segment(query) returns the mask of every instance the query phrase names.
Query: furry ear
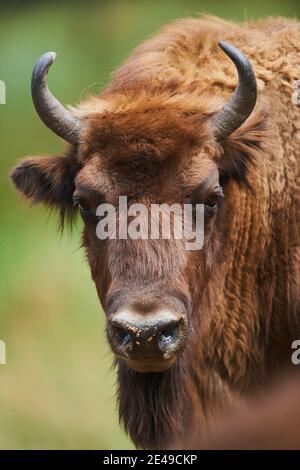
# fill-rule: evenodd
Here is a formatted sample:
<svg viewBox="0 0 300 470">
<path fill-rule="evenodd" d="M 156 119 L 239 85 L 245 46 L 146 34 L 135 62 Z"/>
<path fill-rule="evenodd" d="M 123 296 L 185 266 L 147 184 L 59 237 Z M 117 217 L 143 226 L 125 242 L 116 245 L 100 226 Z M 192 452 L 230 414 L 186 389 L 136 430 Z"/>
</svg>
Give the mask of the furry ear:
<svg viewBox="0 0 300 470">
<path fill-rule="evenodd" d="M 61 226 L 64 224 L 65 215 L 72 217 L 74 213 L 72 196 L 75 189 L 74 179 L 78 169 L 78 164 L 74 161 L 74 157 L 68 156 L 63 157 L 57 156 L 44 156 L 40 157 L 28 157 L 21 161 L 11 172 L 11 179 L 18 190 L 29 200 L 34 203 L 44 203 L 50 207 L 54 207 L 59 209 L 61 218 Z"/>
<path fill-rule="evenodd" d="M 220 159 L 218 164 L 220 172 L 220 179 L 223 184 L 229 179 L 233 179 L 239 183 L 249 188 L 250 186 L 247 176 L 249 169 L 254 166 L 261 153 L 264 149 L 264 146 L 268 132 L 266 124 L 267 116 L 267 112 L 265 109 L 255 113 L 238 129 L 226 139 L 222 146 L 223 148 L 223 154 Z"/>
</svg>

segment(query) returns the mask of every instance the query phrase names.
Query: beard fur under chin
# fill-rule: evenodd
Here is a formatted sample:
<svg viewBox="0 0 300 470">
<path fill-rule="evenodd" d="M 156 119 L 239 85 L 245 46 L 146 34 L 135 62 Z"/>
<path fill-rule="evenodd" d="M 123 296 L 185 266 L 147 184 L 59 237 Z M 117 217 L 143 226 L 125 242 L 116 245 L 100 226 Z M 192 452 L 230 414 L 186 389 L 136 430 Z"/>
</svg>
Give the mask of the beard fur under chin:
<svg viewBox="0 0 300 470">
<path fill-rule="evenodd" d="M 156 449 L 169 448 L 183 431 L 185 421 L 189 420 L 188 411 L 190 407 L 187 400 L 184 377 L 186 368 L 182 359 L 179 359 L 171 368 L 163 372 L 155 373 L 140 373 L 128 367 L 125 361 L 117 360 L 116 364 L 118 371 L 118 391 L 119 417 L 124 426 L 125 430 L 129 435 L 137 448 Z"/>
</svg>

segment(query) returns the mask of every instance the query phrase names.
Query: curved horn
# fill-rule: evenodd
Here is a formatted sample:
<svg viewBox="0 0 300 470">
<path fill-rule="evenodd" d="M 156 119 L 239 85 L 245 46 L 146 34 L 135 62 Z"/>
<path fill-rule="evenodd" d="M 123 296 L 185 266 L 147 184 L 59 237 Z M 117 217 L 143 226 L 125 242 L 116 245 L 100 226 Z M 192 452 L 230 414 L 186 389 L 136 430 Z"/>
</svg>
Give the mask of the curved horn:
<svg viewBox="0 0 300 470">
<path fill-rule="evenodd" d="M 56 53 L 52 52 L 47 52 L 38 59 L 34 67 L 32 75 L 31 86 L 32 97 L 35 108 L 39 116 L 46 126 L 52 130 L 56 134 L 70 143 L 75 145 L 78 143 L 79 135 L 79 120 L 74 116 L 72 112 L 62 105 L 52 94 L 49 90 L 46 81 L 47 74 L 50 67 L 56 59 Z"/>
<path fill-rule="evenodd" d="M 214 134 L 217 139 L 221 140 L 225 138 L 241 126 L 251 114 L 255 106 L 257 97 L 257 88 L 255 75 L 250 62 L 242 53 L 242 52 L 233 46 L 223 41 L 218 44 L 222 49 L 234 63 L 238 72 L 239 81 L 238 85 L 230 99 L 222 108 L 213 115 L 211 122 L 214 129 Z"/>
</svg>

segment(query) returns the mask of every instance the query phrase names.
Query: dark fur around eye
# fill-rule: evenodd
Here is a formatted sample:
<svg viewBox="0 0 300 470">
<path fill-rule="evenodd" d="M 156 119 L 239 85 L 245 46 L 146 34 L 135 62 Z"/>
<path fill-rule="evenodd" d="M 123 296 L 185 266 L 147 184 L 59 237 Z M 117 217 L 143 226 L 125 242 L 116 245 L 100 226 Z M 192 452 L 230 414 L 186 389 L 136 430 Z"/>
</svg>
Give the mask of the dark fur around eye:
<svg viewBox="0 0 300 470">
<path fill-rule="evenodd" d="M 78 207 L 80 214 L 84 220 L 91 217 L 95 215 L 95 212 L 93 208 L 89 202 L 85 199 L 80 197 L 73 197 L 74 207 Z"/>
<path fill-rule="evenodd" d="M 205 205 L 210 207 L 214 207 L 216 206 L 223 200 L 224 196 L 223 192 L 221 187 L 218 187 L 213 193 L 208 196 L 204 202 Z"/>
</svg>

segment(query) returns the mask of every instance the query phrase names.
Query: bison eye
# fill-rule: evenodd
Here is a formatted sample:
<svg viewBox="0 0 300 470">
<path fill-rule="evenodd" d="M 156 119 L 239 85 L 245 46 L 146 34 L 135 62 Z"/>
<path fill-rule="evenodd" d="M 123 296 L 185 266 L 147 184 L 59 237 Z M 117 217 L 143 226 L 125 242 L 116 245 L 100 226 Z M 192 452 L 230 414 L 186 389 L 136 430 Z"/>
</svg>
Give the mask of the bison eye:
<svg viewBox="0 0 300 470">
<path fill-rule="evenodd" d="M 91 206 L 87 200 L 82 198 L 78 198 L 74 197 L 74 205 L 78 206 L 79 209 L 82 216 L 86 216 L 91 214 L 92 209 Z"/>
<path fill-rule="evenodd" d="M 81 214 L 83 215 L 87 215 L 91 213 L 91 209 L 90 207 L 85 205 L 79 204 L 79 209 Z"/>
<path fill-rule="evenodd" d="M 209 195 L 209 196 L 205 201 L 204 203 L 205 207 L 205 214 L 210 215 L 214 215 L 217 209 L 219 204 L 222 200 L 224 197 L 223 192 L 221 187 L 218 187 L 213 193 Z"/>
</svg>

